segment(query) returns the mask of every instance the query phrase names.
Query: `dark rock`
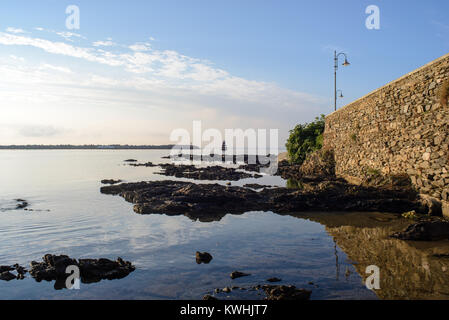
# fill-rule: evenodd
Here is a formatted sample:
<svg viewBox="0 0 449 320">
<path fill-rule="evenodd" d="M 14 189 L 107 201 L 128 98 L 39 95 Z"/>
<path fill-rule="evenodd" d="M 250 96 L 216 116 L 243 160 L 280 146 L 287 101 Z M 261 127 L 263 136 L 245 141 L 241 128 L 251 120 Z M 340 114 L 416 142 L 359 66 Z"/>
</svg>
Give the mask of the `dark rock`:
<svg viewBox="0 0 449 320">
<path fill-rule="evenodd" d="M 200 253 L 202 252 L 196 252 L 196 260 L 197 264 L 206 263 L 204 264 L 209 264 L 212 259 L 213 259 L 212 255 L 206 252 Z"/>
<path fill-rule="evenodd" d="M 101 183 L 104 184 L 108 184 L 112 185 L 117 184 L 122 182 L 122 180 L 118 179 L 120 180 L 109 179 L 108 179 L 101 180 Z"/>
<path fill-rule="evenodd" d="M 214 301 L 218 300 L 217 298 L 212 296 L 213 295 L 206 294 L 208 295 L 203 296 L 203 300 L 208 301 Z"/>
<path fill-rule="evenodd" d="M 70 275 L 65 273 L 68 266 L 77 266 L 80 270 L 80 275 L 82 283 L 88 283 L 97 282 L 104 279 L 112 280 L 113 279 L 119 279 L 125 277 L 130 273 L 136 269 L 131 263 L 119 258 L 115 261 L 112 261 L 108 259 L 82 259 L 76 260 L 64 255 L 59 256 L 47 254 L 42 258 L 43 262 L 39 263 L 34 261 L 31 264 L 30 275 L 38 281 L 47 280 L 47 281 L 56 280 L 62 282 L 61 279 L 65 279 Z"/>
<path fill-rule="evenodd" d="M 0 273 L 0 280 L 6 281 L 10 281 L 16 279 L 16 276 L 10 272 L 9 271 L 5 271 L 5 272 Z"/>
<path fill-rule="evenodd" d="M 273 186 L 266 185 L 262 185 L 254 183 L 250 184 L 247 184 L 243 185 L 243 187 L 252 189 L 256 190 L 266 188 L 270 188 Z"/>
<path fill-rule="evenodd" d="M 231 288 L 227 287 L 226 287 L 222 289 L 222 292 L 227 293 L 229 293 L 233 290 Z"/>
<path fill-rule="evenodd" d="M 11 271 L 15 270 L 14 269 L 14 267 L 8 266 L 0 266 L 0 273 Z"/>
<path fill-rule="evenodd" d="M 129 166 L 138 167 L 154 167 L 158 166 L 156 165 L 151 162 L 146 162 L 148 163 L 133 163 L 129 164 Z"/>
<path fill-rule="evenodd" d="M 82 282 L 87 283 L 97 282 L 104 279 L 112 280 L 115 279 L 120 279 L 126 277 L 130 273 L 136 269 L 131 263 L 132 262 L 125 261 L 119 257 L 116 261 L 112 261 L 108 259 L 100 258 L 102 259 L 79 259 L 79 265 L 81 276 Z"/>
<path fill-rule="evenodd" d="M 302 289 L 298 289 L 294 286 L 276 285 L 265 285 L 261 287 L 265 292 L 267 296 L 265 300 L 309 300 L 312 292 L 308 290 Z"/>
<path fill-rule="evenodd" d="M 282 281 L 282 280 L 276 277 L 271 278 L 267 279 L 268 282 L 278 282 Z"/>
<path fill-rule="evenodd" d="M 193 165 L 160 164 L 160 167 L 164 170 L 158 174 L 169 176 L 173 176 L 179 178 L 186 178 L 198 180 L 222 180 L 237 181 L 241 179 L 250 178 L 256 177 L 253 175 L 248 173 L 242 172 L 232 168 L 228 168 L 221 166 L 197 167 Z"/>
<path fill-rule="evenodd" d="M 422 241 L 434 241 L 446 239 L 449 239 L 449 222 L 443 221 L 426 221 L 410 225 L 405 231 L 396 233 L 390 236 L 401 240 Z"/>
<path fill-rule="evenodd" d="M 234 279 L 247 276 L 250 276 L 250 274 L 245 273 L 237 271 L 233 271 L 230 275 L 231 279 Z"/>
<path fill-rule="evenodd" d="M 29 204 L 26 200 L 20 199 L 16 199 L 16 202 L 18 202 L 17 206 L 16 204 L 16 209 L 18 210 L 27 208 L 29 205 Z"/>
<path fill-rule="evenodd" d="M 351 185 L 344 181 L 338 179 L 331 181 L 310 181 L 304 183 L 304 187 L 300 190 L 284 188 L 264 189 L 258 192 L 250 189 L 236 186 L 230 187 L 217 184 L 196 184 L 188 182 L 174 181 L 161 181 L 130 183 L 102 187 L 100 192 L 107 194 L 120 195 L 127 201 L 135 204 L 134 211 L 140 214 L 152 214 L 185 215 L 194 220 L 207 221 L 220 220 L 225 214 L 242 214 L 249 211 L 273 211 L 277 213 L 285 213 L 311 211 L 370 211 L 400 213 L 413 210 L 425 214 L 427 209 L 420 203 L 416 194 L 406 189 L 382 189 Z"/>
<path fill-rule="evenodd" d="M 136 162 L 139 160 L 133 159 L 126 159 L 128 160 L 124 160 L 124 162 Z"/>
</svg>

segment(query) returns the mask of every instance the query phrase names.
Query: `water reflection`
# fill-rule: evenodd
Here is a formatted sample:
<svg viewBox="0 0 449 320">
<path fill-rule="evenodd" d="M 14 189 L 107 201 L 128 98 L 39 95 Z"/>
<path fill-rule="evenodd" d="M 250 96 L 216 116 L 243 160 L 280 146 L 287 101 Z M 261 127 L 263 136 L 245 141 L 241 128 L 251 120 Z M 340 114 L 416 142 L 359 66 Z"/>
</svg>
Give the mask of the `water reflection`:
<svg viewBox="0 0 449 320">
<path fill-rule="evenodd" d="M 364 282 L 369 274 L 365 274 L 366 266 L 375 265 L 380 268 L 380 290 L 374 291 L 380 299 L 449 299 L 449 261 L 448 257 L 449 251 L 449 241 L 431 242 L 407 242 L 389 238 L 390 234 L 404 229 L 411 222 L 396 215 L 375 213 L 314 213 L 312 214 L 294 214 L 299 218 L 305 218 L 325 225 L 327 231 L 334 239 L 336 243 L 354 263 L 355 268 Z"/>
</svg>

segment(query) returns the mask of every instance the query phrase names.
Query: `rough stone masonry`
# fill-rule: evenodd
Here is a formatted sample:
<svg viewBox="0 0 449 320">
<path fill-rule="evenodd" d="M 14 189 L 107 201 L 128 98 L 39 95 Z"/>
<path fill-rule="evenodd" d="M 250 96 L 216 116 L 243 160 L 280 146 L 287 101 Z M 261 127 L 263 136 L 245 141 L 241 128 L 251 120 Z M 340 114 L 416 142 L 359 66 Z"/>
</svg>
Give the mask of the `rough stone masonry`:
<svg viewBox="0 0 449 320">
<path fill-rule="evenodd" d="M 336 174 L 351 180 L 356 181 L 373 172 L 385 174 L 408 174 L 414 186 L 420 193 L 437 199 L 442 202 L 443 214 L 449 214 L 449 106 L 441 103 L 437 93 L 443 83 L 449 79 L 449 54 L 436 60 L 380 88 L 327 116 L 324 137 L 324 147 L 335 150 Z"/>
</svg>

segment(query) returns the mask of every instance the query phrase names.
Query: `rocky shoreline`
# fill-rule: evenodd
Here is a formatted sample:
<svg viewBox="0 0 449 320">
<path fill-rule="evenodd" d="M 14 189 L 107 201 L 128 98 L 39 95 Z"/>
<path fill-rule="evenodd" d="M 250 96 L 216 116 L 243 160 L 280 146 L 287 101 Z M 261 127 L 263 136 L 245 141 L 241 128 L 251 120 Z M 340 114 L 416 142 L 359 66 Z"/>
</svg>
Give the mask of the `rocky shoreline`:
<svg viewBox="0 0 449 320">
<path fill-rule="evenodd" d="M 55 289 L 60 289 L 65 288 L 65 281 L 70 274 L 66 273 L 67 267 L 72 266 L 78 267 L 80 271 L 80 279 L 82 283 L 93 283 L 108 279 L 106 280 L 120 279 L 126 277 L 136 269 L 131 262 L 119 258 L 115 261 L 103 258 L 97 259 L 73 259 L 65 255 L 57 255 L 47 254 L 42 258 L 42 262 L 31 261 L 29 271 L 18 264 L 11 266 L 0 266 L 0 280 L 8 281 L 15 280 L 23 280 L 28 272 L 37 282 L 41 282 L 42 280 L 51 281 L 55 280 Z"/>
<path fill-rule="evenodd" d="M 119 195 L 129 202 L 133 203 L 135 212 L 141 214 L 149 214 L 156 213 L 172 215 L 187 214 L 202 216 L 232 213 L 239 214 L 250 211 L 273 211 L 279 213 L 283 213 L 307 211 L 374 211 L 400 213 L 413 210 L 422 213 L 428 213 L 428 208 L 422 202 L 417 195 L 410 190 L 399 188 L 378 189 L 373 187 L 355 186 L 339 179 L 325 181 L 313 180 L 304 183 L 303 189 L 299 190 L 284 188 L 265 188 L 258 192 L 247 188 L 234 186 L 225 186 L 217 184 L 200 184 L 178 181 L 159 181 L 132 183 L 127 183 L 111 186 L 105 186 L 100 189 L 102 194 Z"/>
</svg>

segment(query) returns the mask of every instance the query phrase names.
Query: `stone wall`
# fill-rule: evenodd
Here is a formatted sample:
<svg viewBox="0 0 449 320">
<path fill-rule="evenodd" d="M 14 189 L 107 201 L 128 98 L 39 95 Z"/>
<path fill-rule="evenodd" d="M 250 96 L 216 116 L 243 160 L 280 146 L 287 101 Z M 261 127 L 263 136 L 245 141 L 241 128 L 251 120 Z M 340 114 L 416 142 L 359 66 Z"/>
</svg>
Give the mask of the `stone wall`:
<svg viewBox="0 0 449 320">
<path fill-rule="evenodd" d="M 359 99 L 326 117 L 326 126 L 324 136 L 324 147 L 334 149 L 337 174 L 352 180 L 363 179 L 368 174 L 409 174 L 413 184 L 419 192 L 448 202 L 449 189 L 449 106 L 441 104 L 437 92 L 442 85 L 449 77 L 449 54 L 448 54 Z"/>
</svg>

